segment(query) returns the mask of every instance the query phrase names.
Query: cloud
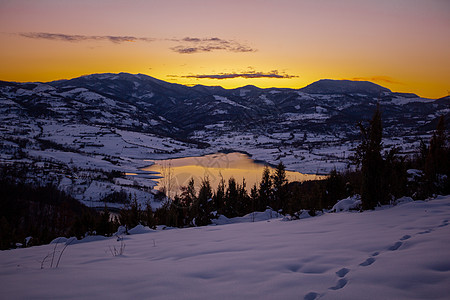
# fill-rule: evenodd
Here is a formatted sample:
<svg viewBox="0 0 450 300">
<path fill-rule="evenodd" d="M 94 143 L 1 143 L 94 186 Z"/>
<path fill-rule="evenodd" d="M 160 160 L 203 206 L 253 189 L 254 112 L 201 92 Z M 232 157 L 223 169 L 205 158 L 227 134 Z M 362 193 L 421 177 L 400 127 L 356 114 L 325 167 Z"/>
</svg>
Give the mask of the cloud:
<svg viewBox="0 0 450 300">
<path fill-rule="evenodd" d="M 359 77 L 349 78 L 346 80 L 359 81 L 366 81 L 382 83 L 399 84 L 404 84 L 388 76 L 373 76 L 371 77 Z"/>
<path fill-rule="evenodd" d="M 165 41 L 174 42 L 179 44 L 170 48 L 174 52 L 182 54 L 189 54 L 215 51 L 219 50 L 233 52 L 253 52 L 257 50 L 245 44 L 232 40 L 227 40 L 216 37 L 208 38 L 188 37 L 177 39 L 159 39 L 147 37 L 125 36 L 101 35 L 78 35 L 57 33 L 37 32 L 25 32 L 21 33 L 17 33 L 19 36 L 32 39 L 37 39 L 57 41 L 72 42 L 99 41 L 107 41 L 118 44 L 129 42 L 146 42 Z"/>
<path fill-rule="evenodd" d="M 233 40 L 227 40 L 215 37 L 209 38 L 186 37 L 184 38 L 171 40 L 181 44 L 170 48 L 175 52 L 182 54 L 189 54 L 205 52 L 210 52 L 218 50 L 233 52 L 255 52 L 256 50 L 246 45 Z"/>
<path fill-rule="evenodd" d="M 240 73 L 230 73 L 208 74 L 202 74 L 192 75 L 178 76 L 184 78 L 207 79 L 214 79 L 221 80 L 226 79 L 243 78 L 248 79 L 261 78 L 265 78 L 286 79 L 299 77 L 295 75 L 291 75 L 283 73 L 278 73 L 280 72 L 276 70 L 269 72 L 261 72 L 251 71 Z M 175 75 L 171 75 L 171 77 L 178 77 Z"/>
<path fill-rule="evenodd" d="M 26 33 L 19 33 L 20 36 L 33 39 L 41 39 L 59 41 L 75 42 L 92 41 L 107 41 L 115 43 L 134 42 L 138 41 L 151 42 L 155 40 L 155 39 L 145 37 L 123 36 L 114 36 L 108 35 L 100 36 L 78 35 L 62 34 L 56 33 L 34 32 L 30 32 Z"/>
</svg>

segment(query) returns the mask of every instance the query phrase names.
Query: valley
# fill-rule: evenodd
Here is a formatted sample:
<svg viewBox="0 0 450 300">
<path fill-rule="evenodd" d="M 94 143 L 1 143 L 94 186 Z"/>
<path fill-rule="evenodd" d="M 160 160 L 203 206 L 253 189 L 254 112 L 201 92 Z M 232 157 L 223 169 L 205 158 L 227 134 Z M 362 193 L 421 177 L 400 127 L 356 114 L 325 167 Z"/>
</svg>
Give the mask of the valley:
<svg viewBox="0 0 450 300">
<path fill-rule="evenodd" d="M 351 167 L 351 159 L 355 148 L 360 141 L 358 122 L 369 120 L 378 102 L 382 111 L 385 149 L 399 147 L 401 155 L 410 155 L 416 152 L 421 140 L 428 141 L 440 115 L 449 116 L 450 96 L 436 100 L 421 98 L 412 94 L 396 93 L 378 85 L 368 82 L 321 80 L 302 89 L 262 89 L 252 86 L 229 90 L 218 87 L 198 86 L 190 87 L 169 83 L 141 74 L 95 74 L 72 79 L 43 83 L 26 83 L 0 82 L 0 166 L 21 172 L 23 180 L 44 185 L 51 183 L 91 207 L 102 207 L 103 199 L 112 193 L 124 192 L 138 198 L 142 204 L 152 200 L 154 208 L 159 206 L 154 200 L 155 173 L 142 171 L 152 159 L 169 159 L 237 151 L 248 154 L 252 159 L 273 165 L 282 161 L 290 171 L 324 175 L 334 169 L 341 170 Z M 140 174 L 136 176 L 125 175 L 130 173 Z M 121 205 L 110 202 L 112 207 Z"/>
</svg>

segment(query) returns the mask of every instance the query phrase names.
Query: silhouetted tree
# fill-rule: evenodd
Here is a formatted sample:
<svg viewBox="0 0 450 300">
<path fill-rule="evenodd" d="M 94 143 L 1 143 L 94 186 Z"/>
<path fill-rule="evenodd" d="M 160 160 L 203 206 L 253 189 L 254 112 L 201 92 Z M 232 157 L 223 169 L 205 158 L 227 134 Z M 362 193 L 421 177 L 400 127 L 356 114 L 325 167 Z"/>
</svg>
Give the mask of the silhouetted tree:
<svg viewBox="0 0 450 300">
<path fill-rule="evenodd" d="M 193 207 L 193 213 L 195 220 L 195 225 L 200 226 L 204 226 L 210 224 L 212 216 L 211 214 L 212 208 L 212 191 L 209 179 L 206 176 L 202 181 L 198 196 L 195 201 Z"/>
<path fill-rule="evenodd" d="M 278 211 L 281 209 L 285 213 L 287 209 L 288 200 L 287 189 L 287 181 L 285 167 L 281 161 L 277 166 L 272 177 L 273 186 L 272 184 L 273 193 L 272 208 Z"/>
<path fill-rule="evenodd" d="M 238 216 L 237 209 L 238 196 L 239 196 L 237 185 L 235 179 L 231 176 L 228 181 L 228 185 L 225 196 L 225 202 L 224 215 L 229 218 L 235 217 Z"/>
<path fill-rule="evenodd" d="M 225 182 L 222 176 L 221 175 L 221 180 L 220 180 L 217 188 L 215 193 L 213 197 L 213 202 L 215 212 L 216 211 L 220 214 L 224 214 L 225 200 Z"/>
<path fill-rule="evenodd" d="M 268 166 L 265 166 L 263 172 L 261 181 L 259 185 L 259 190 L 258 192 L 259 196 L 257 204 L 257 210 L 260 211 L 265 211 L 267 207 L 271 204 L 272 194 L 272 180 L 270 174 L 270 170 Z"/>
<path fill-rule="evenodd" d="M 445 194 L 450 192 L 449 181 L 450 157 L 449 159 L 450 153 L 447 138 L 445 127 L 445 121 L 444 116 L 441 116 L 436 129 L 431 138 L 425 162 L 424 170 L 426 183 L 431 193 L 443 193 Z"/>
<path fill-rule="evenodd" d="M 378 104 L 376 110 L 367 128 L 360 123 L 359 126 L 361 131 L 362 139 L 361 143 L 358 147 L 356 153 L 356 158 L 361 164 L 362 181 L 361 192 L 362 206 L 364 210 L 373 209 L 379 204 L 387 202 L 387 192 L 384 188 L 384 169 L 384 162 L 381 155 L 382 145 L 382 129 L 381 114 L 379 106 Z"/>
</svg>

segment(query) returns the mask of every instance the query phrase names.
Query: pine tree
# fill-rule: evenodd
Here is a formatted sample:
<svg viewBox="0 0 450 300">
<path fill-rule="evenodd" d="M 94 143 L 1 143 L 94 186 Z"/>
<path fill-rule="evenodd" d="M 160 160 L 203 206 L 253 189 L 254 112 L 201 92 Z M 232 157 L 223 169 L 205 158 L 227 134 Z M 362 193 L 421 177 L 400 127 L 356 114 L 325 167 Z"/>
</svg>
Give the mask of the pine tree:
<svg viewBox="0 0 450 300">
<path fill-rule="evenodd" d="M 444 116 L 441 116 L 438 123 L 436 130 L 433 134 L 425 161 L 425 165 L 424 169 L 425 173 L 425 177 L 431 192 L 446 193 L 450 191 L 448 176 L 449 176 L 450 162 L 449 156 L 450 154 L 449 148 L 447 145 L 447 139 L 445 127 L 445 121 Z M 441 180 L 443 174 L 447 176 L 447 180 Z"/>
<path fill-rule="evenodd" d="M 212 191 L 209 179 L 206 176 L 202 181 L 198 196 L 195 201 L 193 207 L 194 214 L 195 218 L 195 224 L 198 226 L 203 226 L 207 225 L 211 223 L 211 217 L 212 219 L 211 211 Z"/>
<path fill-rule="evenodd" d="M 270 171 L 268 166 L 265 166 L 263 172 L 262 178 L 260 183 L 259 185 L 259 189 L 258 193 L 259 195 L 257 205 L 257 210 L 260 211 L 265 211 L 266 209 L 270 204 L 272 197 L 272 180 L 270 175 Z"/>
<path fill-rule="evenodd" d="M 196 199 L 195 181 L 192 177 L 189 181 L 187 186 L 182 186 L 181 189 L 181 194 L 179 198 L 177 196 L 178 201 L 175 203 L 177 207 L 181 210 L 181 214 L 183 215 L 183 223 L 188 224 L 191 222 L 194 217 L 193 215 L 193 211 L 192 207 Z"/>
<path fill-rule="evenodd" d="M 112 225 L 110 221 L 110 214 L 106 204 L 103 211 L 99 218 L 98 224 L 97 224 L 96 228 L 97 234 L 102 235 L 108 236 L 111 235 L 112 231 Z"/>
<path fill-rule="evenodd" d="M 224 205 L 225 197 L 225 181 L 222 176 L 221 179 L 219 183 L 216 191 L 213 197 L 213 203 L 215 212 L 216 211 L 220 214 L 224 214 L 224 210 L 225 204 Z"/>
<path fill-rule="evenodd" d="M 237 185 L 238 194 L 236 206 L 237 215 L 240 216 L 247 215 L 245 214 L 250 213 L 251 205 L 249 197 L 246 189 L 246 185 L 245 178 L 243 178 L 242 185 Z"/>
<path fill-rule="evenodd" d="M 377 108 L 367 128 L 365 128 L 360 122 L 359 125 L 362 136 L 362 142 L 358 147 L 356 153 L 358 161 L 361 165 L 362 178 L 361 195 L 362 205 L 363 209 L 374 209 L 378 204 L 387 203 L 387 192 L 384 187 L 383 172 L 384 174 L 384 162 L 381 155 L 382 145 L 382 129 L 381 114 L 379 106 L 377 104 Z"/>
<path fill-rule="evenodd" d="M 232 176 L 231 178 L 229 178 L 227 190 L 225 196 L 225 202 L 224 215 L 229 218 L 232 218 L 238 216 L 237 209 L 237 205 L 238 197 L 239 195 L 237 186 L 236 181 Z"/>
<path fill-rule="evenodd" d="M 288 199 L 287 186 L 287 182 L 285 167 L 281 161 L 277 166 L 272 176 L 273 188 L 273 208 L 277 211 L 281 209 L 285 213 L 287 209 Z"/>
</svg>

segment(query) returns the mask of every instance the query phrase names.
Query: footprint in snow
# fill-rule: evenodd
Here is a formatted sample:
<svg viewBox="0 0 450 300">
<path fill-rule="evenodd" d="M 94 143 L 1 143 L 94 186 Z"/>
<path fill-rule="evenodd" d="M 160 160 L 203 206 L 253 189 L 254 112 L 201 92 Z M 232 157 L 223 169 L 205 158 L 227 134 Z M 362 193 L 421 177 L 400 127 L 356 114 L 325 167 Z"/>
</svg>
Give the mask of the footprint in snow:
<svg viewBox="0 0 450 300">
<path fill-rule="evenodd" d="M 422 235 L 423 234 L 427 234 L 432 232 L 434 230 L 431 229 L 426 230 L 421 232 L 416 233 Z"/>
<path fill-rule="evenodd" d="M 444 227 L 449 225 L 449 220 L 443 220 L 442 224 L 438 226 L 439 228 Z"/>
<path fill-rule="evenodd" d="M 412 237 L 409 235 L 405 235 L 399 240 L 403 241 L 408 239 Z"/>
<path fill-rule="evenodd" d="M 314 292 L 311 292 L 309 293 L 304 296 L 304 300 L 313 300 L 317 299 L 320 295 L 318 293 Z"/>
<path fill-rule="evenodd" d="M 363 261 L 365 262 L 358 264 L 361 266 L 368 266 L 372 264 L 376 261 L 375 258 L 371 257 L 367 259 L 365 260 L 367 261 Z"/>
<path fill-rule="evenodd" d="M 398 249 L 403 243 L 401 242 L 396 242 L 395 244 L 388 248 L 390 251 L 394 251 Z"/>
<path fill-rule="evenodd" d="M 340 269 L 340 270 L 336 272 L 336 275 L 341 278 L 345 276 L 350 270 L 346 268 L 344 268 Z"/>
<path fill-rule="evenodd" d="M 347 283 L 348 282 L 347 279 L 343 278 L 341 278 L 341 280 L 340 278 L 334 287 L 330 287 L 329 289 L 334 290 L 338 290 L 343 288 Z"/>
</svg>

